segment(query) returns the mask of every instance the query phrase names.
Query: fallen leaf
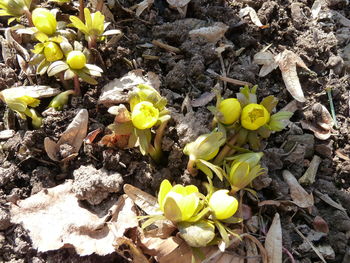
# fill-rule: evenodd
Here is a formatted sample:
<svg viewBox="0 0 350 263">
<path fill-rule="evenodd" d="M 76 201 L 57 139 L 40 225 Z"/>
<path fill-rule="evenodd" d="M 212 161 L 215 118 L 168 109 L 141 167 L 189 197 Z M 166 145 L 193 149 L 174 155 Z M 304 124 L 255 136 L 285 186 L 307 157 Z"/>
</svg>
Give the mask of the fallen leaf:
<svg viewBox="0 0 350 263">
<path fill-rule="evenodd" d="M 86 137 L 87 133 L 88 123 L 88 111 L 85 109 L 81 109 L 72 121 L 67 128 L 62 134 L 58 142 L 57 143 L 51 140 L 50 138 L 46 137 L 44 141 L 44 146 L 47 153 L 50 158 L 55 161 L 64 161 L 70 159 L 71 155 L 77 155 L 85 137 Z M 69 148 L 67 149 L 64 150 L 68 152 L 63 154 L 63 148 Z"/>
<path fill-rule="evenodd" d="M 309 166 L 302 177 L 298 180 L 300 184 L 309 185 L 314 183 L 315 181 L 316 176 L 318 168 L 322 160 L 319 156 L 315 155 L 314 155 L 312 160 L 309 165 Z"/>
<path fill-rule="evenodd" d="M 267 75 L 279 66 L 277 62 L 276 64 L 275 57 L 271 52 L 267 51 L 260 51 L 254 55 L 253 61 L 254 63 L 259 65 L 263 65 L 260 70 L 259 75 L 261 77 L 263 77 Z"/>
<path fill-rule="evenodd" d="M 334 201 L 328 194 L 324 194 L 316 190 L 314 190 L 314 191 L 318 198 L 319 198 L 331 206 L 337 209 L 342 211 L 346 211 L 346 209 L 340 204 Z"/>
<path fill-rule="evenodd" d="M 313 221 L 313 226 L 315 230 L 320 232 L 328 234 L 329 232 L 329 228 L 327 223 L 322 217 L 318 216 L 316 216 Z"/>
<path fill-rule="evenodd" d="M 197 37 L 202 37 L 208 41 L 209 42 L 215 43 L 219 41 L 225 34 L 229 27 L 225 24 L 220 22 L 218 22 L 213 24 L 213 26 L 206 27 L 202 27 L 198 29 L 194 29 L 189 32 L 189 36 L 192 38 Z"/>
<path fill-rule="evenodd" d="M 314 199 L 312 194 L 308 194 L 305 190 L 299 183 L 292 173 L 284 169 L 283 173 L 283 177 L 290 189 L 291 198 L 296 205 L 302 208 L 306 208 L 311 207 L 314 205 Z"/>
<path fill-rule="evenodd" d="M 143 1 L 138 4 L 137 3 L 136 12 L 136 16 L 139 17 L 142 13 L 145 10 L 151 6 L 154 2 L 154 0 L 143 0 Z"/>
<path fill-rule="evenodd" d="M 7 41 L 8 45 L 16 50 L 24 59 L 24 60 L 28 62 L 30 60 L 30 56 L 27 50 L 18 43 L 14 38 L 12 34 L 13 33 L 14 33 L 11 28 L 12 27 L 9 27 L 5 29 L 5 33 L 4 34 Z"/>
<path fill-rule="evenodd" d="M 192 0 L 167 0 L 168 4 L 173 7 L 178 8 L 178 7 L 181 8 L 187 5 L 188 5 L 188 3 Z"/>
<path fill-rule="evenodd" d="M 247 6 L 239 11 L 239 15 L 242 19 L 245 16 L 249 15 L 253 23 L 257 26 L 261 28 L 267 27 L 265 26 L 267 25 L 263 25 L 260 20 L 255 10 L 251 7 Z"/>
<path fill-rule="evenodd" d="M 11 90 L 11 92 L 13 92 L 17 94 L 21 94 L 29 96 L 38 99 L 52 97 L 57 95 L 61 92 L 60 89 L 49 87 L 51 86 L 38 85 L 34 85 L 32 86 L 23 86 L 13 87 L 9 89 L 5 89 L 1 92 L 12 89 Z"/>
<path fill-rule="evenodd" d="M 246 240 L 248 241 L 245 241 L 245 244 L 247 256 L 247 263 L 259 263 L 260 261 L 260 255 L 259 255 L 257 247 L 255 243 L 250 240 Z"/>
<path fill-rule="evenodd" d="M 273 221 L 268 232 L 266 236 L 265 243 L 265 247 L 267 254 L 269 263 L 281 263 L 282 261 L 282 231 L 281 226 L 280 217 L 278 213 L 276 213 L 274 217 Z"/>
<path fill-rule="evenodd" d="M 143 211 L 149 215 L 158 215 L 162 214 L 158 204 L 157 198 L 145 192 L 140 189 L 129 184 L 125 184 L 123 188 L 125 193 L 133 200 L 135 204 L 143 210 Z"/>
<path fill-rule="evenodd" d="M 101 94 L 98 101 L 98 104 L 102 104 L 107 107 L 122 103 L 127 103 L 129 99 L 129 92 L 139 85 L 139 84 L 143 84 L 151 86 L 157 90 L 159 90 L 160 82 L 159 78 L 156 74 L 152 72 L 148 72 L 144 77 L 142 69 L 138 69 L 130 71 L 120 79 L 115 79 L 110 82 L 103 87 Z"/>
<path fill-rule="evenodd" d="M 215 98 L 216 95 L 215 92 L 204 92 L 200 97 L 191 101 L 191 106 L 194 107 L 201 107 L 206 105 Z"/>
<path fill-rule="evenodd" d="M 296 68 L 297 65 L 309 71 L 310 71 L 300 57 L 293 52 L 288 50 L 284 50 L 284 51 L 276 56 L 275 60 L 278 64 L 282 74 L 283 79 L 287 89 L 293 97 L 295 99 L 300 102 L 306 102 L 304 95 L 297 73 Z"/>
<path fill-rule="evenodd" d="M 134 263 L 146 263 L 150 262 L 144 255 L 140 249 L 129 239 L 125 237 L 118 237 L 113 245 L 116 247 L 116 250 L 120 255 Z"/>
<path fill-rule="evenodd" d="M 59 249 L 63 247 L 74 247 L 78 254 L 82 256 L 95 253 L 103 256 L 114 252 L 113 242 L 116 238 L 114 233 L 112 233 L 106 223 L 114 224 L 117 229 L 118 237 L 122 237 L 127 229 L 137 227 L 138 223 L 133 202 L 125 195 L 120 197 L 115 205 L 111 207 L 107 214 L 101 218 L 100 215 L 95 214 L 82 207 L 72 190 L 72 179 L 65 183 L 56 187 L 43 190 L 36 194 L 24 200 L 18 201 L 17 204 L 11 204 L 10 211 L 12 223 L 21 224 L 27 231 L 32 241 L 33 247 L 40 252 L 44 252 Z"/>
<path fill-rule="evenodd" d="M 315 0 L 311 8 L 311 10 L 312 18 L 315 19 L 317 18 L 319 13 L 321 10 L 322 6 L 325 6 L 326 4 L 324 0 Z"/>
</svg>

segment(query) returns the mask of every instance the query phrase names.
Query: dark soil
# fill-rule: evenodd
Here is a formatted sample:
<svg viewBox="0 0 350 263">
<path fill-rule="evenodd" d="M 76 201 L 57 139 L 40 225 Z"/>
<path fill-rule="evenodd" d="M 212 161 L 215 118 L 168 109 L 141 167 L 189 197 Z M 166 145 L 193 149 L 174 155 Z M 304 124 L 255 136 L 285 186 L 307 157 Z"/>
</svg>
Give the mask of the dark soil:
<svg viewBox="0 0 350 263">
<path fill-rule="evenodd" d="M 19 226 L 11 224 L 7 202 L 26 198 L 44 188 L 56 186 L 73 177 L 73 172 L 81 166 L 91 165 L 97 169 L 104 168 L 110 173 L 118 172 L 124 181 L 155 195 L 163 178 L 183 184 L 193 183 L 199 185 L 201 177 L 194 179 L 185 173 L 187 158 L 182 152 L 184 145 L 198 136 L 209 131 L 211 115 L 205 106 L 180 111 L 185 98 L 195 99 L 205 92 L 210 92 L 218 80 L 206 71 L 212 70 L 220 74 L 221 68 L 220 61 L 215 51 L 217 45 L 200 38 L 190 39 L 187 34 L 191 29 L 219 22 L 225 23 L 229 28 L 222 42 L 232 44 L 222 54 L 229 77 L 257 84 L 259 97 L 274 95 L 279 98 L 278 110 L 283 107 L 293 99 L 285 88 L 280 72 L 276 70 L 262 79 L 258 77 L 259 67 L 252 63 L 253 55 L 271 43 L 273 51 L 280 52 L 286 49 L 296 52 L 317 76 L 311 76 L 300 69 L 299 76 L 307 101 L 305 105 L 301 105 L 292 118 L 293 125 L 285 130 L 270 137 L 265 144 L 264 164 L 268 169 L 268 175 L 254 181 L 260 200 L 290 200 L 288 185 L 283 181 L 282 170 L 287 168 L 298 178 L 302 177 L 315 153 L 322 158 L 315 183 L 304 189 L 314 193 L 315 205 L 310 211 L 287 205 L 258 207 L 255 199 L 248 196 L 244 202 L 251 206 L 253 213 L 262 214 L 269 225 L 276 211 L 280 213 L 283 230 L 283 247 L 294 255 L 296 262 L 322 262 L 315 253 L 294 230 L 295 226 L 318 247 L 330 246 L 335 253 L 324 256 L 328 262 L 350 263 L 350 149 L 348 124 L 349 120 L 349 94 L 348 87 L 350 64 L 349 46 L 350 28 L 345 26 L 336 18 L 321 12 L 319 21 L 311 20 L 312 0 L 294 0 L 258 1 L 193 0 L 189 3 L 186 17 L 182 18 L 176 10 L 170 9 L 165 0 L 158 0 L 138 18 L 123 10 L 133 5 L 136 1 L 120 0 L 111 10 L 117 23 L 113 25 L 125 34 L 114 46 L 101 45 L 99 48 L 106 70 L 97 87 L 82 85 L 82 98 L 74 98 L 64 110 L 47 116 L 41 129 L 32 131 L 29 124 L 21 122 L 6 114 L 4 104 L 0 104 L 0 119 L 9 120 L 9 124 L 0 121 L 0 129 L 10 128 L 16 131 L 14 136 L 6 140 L 0 140 L 0 262 L 123 262 L 116 253 L 105 257 L 95 256 L 80 257 L 71 249 L 63 249 L 46 253 L 38 253 L 33 247 L 26 231 Z M 167 164 L 157 166 L 147 157 L 141 155 L 137 149 L 125 150 L 103 147 L 96 143 L 83 146 L 77 158 L 64 169 L 49 159 L 43 147 L 44 137 L 57 138 L 66 128 L 79 109 L 84 108 L 89 111 L 89 132 L 112 123 L 113 118 L 103 106 L 97 106 L 101 88 L 111 80 L 121 77 L 131 69 L 126 60 L 137 62 L 139 68 L 157 73 L 162 83 L 160 93 L 168 98 L 173 119 L 168 127 L 163 144 L 168 160 Z M 308 131 L 302 129 L 300 123 L 304 116 L 304 110 L 315 102 L 319 102 L 329 108 L 329 102 L 325 90 L 328 86 L 332 88 L 339 129 L 326 141 L 319 141 Z M 28 82 L 23 78 L 18 77 L 19 67 L 0 64 L 1 89 Z M 269 28 L 261 29 L 254 25 L 248 17 L 241 19 L 238 15 L 239 10 L 248 5 L 255 9 L 263 24 L 269 24 Z M 329 8 L 350 18 L 350 8 L 347 0 L 327 0 Z M 321 235 L 314 234 L 313 219 L 320 215 L 328 224 L 330 233 Z M 182 52 L 174 54 L 157 47 L 144 47 L 155 39 L 179 48 Z M 348 211 L 341 211 L 320 199 L 316 192 L 327 194 Z M 238 91 L 239 87 L 228 83 L 223 96 L 230 96 Z M 59 86 L 52 78 L 38 78 L 38 82 Z M 297 143 L 297 147 L 286 156 L 288 142 Z M 146 59 L 144 55 L 159 56 L 157 60 Z M 45 109 L 50 100 L 43 100 L 41 110 Z M 122 189 L 117 193 L 110 193 L 110 197 L 122 194 Z M 234 51 L 245 48 L 238 57 Z M 284 253 L 285 262 L 291 262 Z"/>
</svg>

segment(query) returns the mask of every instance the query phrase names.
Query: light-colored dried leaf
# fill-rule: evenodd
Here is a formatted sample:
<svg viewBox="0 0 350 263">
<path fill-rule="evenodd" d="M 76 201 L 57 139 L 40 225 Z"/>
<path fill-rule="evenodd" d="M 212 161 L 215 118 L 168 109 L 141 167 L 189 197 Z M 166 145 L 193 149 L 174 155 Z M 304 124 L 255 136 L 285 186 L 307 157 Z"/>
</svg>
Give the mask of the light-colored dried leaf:
<svg viewBox="0 0 350 263">
<path fill-rule="evenodd" d="M 200 97 L 191 101 L 192 108 L 193 107 L 201 107 L 206 105 L 216 97 L 214 96 L 216 96 L 214 92 L 204 92 Z"/>
<path fill-rule="evenodd" d="M 277 62 L 276 64 L 275 57 L 271 52 L 267 51 L 260 51 L 254 55 L 254 59 L 253 61 L 254 63 L 259 65 L 263 65 L 261 69 L 260 68 L 259 76 L 262 77 L 266 76 L 267 75 L 279 66 Z"/>
<path fill-rule="evenodd" d="M 182 8 L 188 5 L 188 3 L 192 0 L 167 0 L 168 4 L 172 7 L 178 8 Z"/>
<path fill-rule="evenodd" d="M 245 16 L 249 15 L 252 21 L 256 26 L 260 27 L 264 27 L 264 26 L 261 22 L 255 10 L 251 7 L 248 6 L 240 10 L 239 15 L 242 19 Z"/>
<path fill-rule="evenodd" d="M 284 50 L 284 51 L 276 56 L 275 59 L 278 64 L 282 74 L 283 79 L 287 89 L 293 97 L 295 99 L 300 102 L 306 102 L 304 95 L 299 79 L 297 74 L 296 65 L 310 71 L 300 57 L 293 52 L 288 50 Z"/>
<path fill-rule="evenodd" d="M 265 243 L 265 247 L 267 254 L 269 263 L 281 263 L 282 261 L 282 231 L 281 226 L 280 217 L 278 213 L 276 213 L 274 217 L 273 221 L 268 232 L 266 236 Z"/>
<path fill-rule="evenodd" d="M 219 41 L 224 35 L 228 29 L 229 27 L 225 24 L 220 22 L 218 22 L 213 24 L 213 26 L 206 27 L 202 27 L 198 29 L 191 30 L 188 35 L 192 38 L 197 37 L 202 37 L 206 39 L 209 42 L 215 43 Z"/>
<path fill-rule="evenodd" d="M 60 89 L 49 87 L 51 86 L 38 85 L 35 85 L 31 86 L 20 86 L 11 88 L 11 92 L 12 91 L 17 94 L 21 94 L 25 95 L 38 99 L 52 97 L 57 95 L 61 92 Z"/>
<path fill-rule="evenodd" d="M 138 16 L 139 17 L 145 9 L 146 10 L 149 7 L 154 3 L 154 0 L 144 0 L 138 4 L 137 5 L 136 12 L 136 16 Z"/>
<path fill-rule="evenodd" d="M 143 211 L 149 215 L 158 215 L 162 214 L 157 201 L 157 198 L 145 192 L 140 189 L 129 184 L 125 184 L 123 188 L 125 193 L 133 200 L 138 207 L 140 207 Z"/>
<path fill-rule="evenodd" d="M 27 50 L 20 45 L 14 38 L 12 34 L 12 30 L 11 27 L 9 27 L 5 29 L 5 33 L 4 34 L 7 41 L 10 47 L 14 48 L 25 60 L 25 61 L 29 61 L 30 60 L 30 56 Z"/>
<path fill-rule="evenodd" d="M 103 87 L 98 103 L 108 107 L 121 103 L 128 103 L 128 95 L 130 91 L 131 91 L 140 84 L 143 84 L 151 86 L 157 90 L 159 90 L 160 82 L 159 78 L 156 74 L 152 72 L 148 72 L 145 77 L 143 74 L 143 70 L 137 69 L 138 70 L 133 70 L 129 72 L 120 79 L 115 79 L 110 82 Z"/>
<path fill-rule="evenodd" d="M 11 204 L 10 210 L 12 223 L 20 224 L 27 230 L 33 245 L 40 252 L 44 252 L 59 249 L 63 247 L 74 247 L 78 254 L 82 256 L 95 253 L 99 255 L 106 255 L 114 252 L 113 241 L 116 239 L 114 233 L 110 230 L 106 224 L 107 220 L 112 216 L 111 222 L 108 224 L 113 224 L 119 227 L 118 233 L 119 237 L 123 236 L 126 230 L 130 228 L 136 227 L 137 220 L 133 202 L 125 196 L 120 197 L 116 205 L 111 208 L 106 216 L 102 217 L 87 210 L 82 207 L 72 190 L 72 181 L 70 180 L 65 183 L 56 187 L 44 190 L 24 200 L 19 201 L 17 204 Z"/>
<path fill-rule="evenodd" d="M 117 238 L 114 244 L 118 253 L 124 257 L 130 260 L 134 263 L 148 263 L 150 262 L 144 255 L 140 249 L 129 239 L 125 237 L 119 237 L 121 238 Z M 131 259 L 130 258 L 131 255 Z"/>
<path fill-rule="evenodd" d="M 315 155 L 314 155 L 312 160 L 309 165 L 309 166 L 302 177 L 298 180 L 300 184 L 309 185 L 314 183 L 315 181 L 316 176 L 318 168 L 322 160 L 319 156 Z"/>
<path fill-rule="evenodd" d="M 10 130 L 4 130 L 0 131 L 0 140 L 5 140 L 10 138 L 14 136 L 16 132 L 14 130 L 8 129 Z"/>
<path fill-rule="evenodd" d="M 314 132 L 315 137 L 321 140 L 325 140 L 329 139 L 331 135 L 331 131 L 330 130 L 326 130 L 322 129 L 321 128 L 316 126 L 312 123 L 309 121 L 301 120 L 303 121 L 300 121 L 302 128 L 305 129 L 309 130 L 313 132 Z"/>
<path fill-rule="evenodd" d="M 258 252 L 257 246 L 252 241 L 248 240 L 245 243 L 247 254 L 247 263 L 259 263 L 260 261 L 259 257 L 260 257 L 259 253 Z"/>
<path fill-rule="evenodd" d="M 72 154 L 78 153 L 83 141 L 87 134 L 88 122 L 89 118 L 88 117 L 88 111 L 85 109 L 81 109 L 72 121 L 67 128 L 62 134 L 58 142 L 56 143 L 47 137 L 45 138 L 44 142 L 44 146 L 47 153 L 50 158 L 55 161 L 58 161 L 60 146 L 64 144 L 70 145 L 72 148 Z"/>
<path fill-rule="evenodd" d="M 283 173 L 283 177 L 284 179 L 287 183 L 290 189 L 291 198 L 296 205 L 302 208 L 306 208 L 311 207 L 314 205 L 314 199 L 312 194 L 308 194 L 305 190 L 299 183 L 292 173 L 284 169 Z"/>
<path fill-rule="evenodd" d="M 315 19 L 317 18 L 319 13 L 321 10 L 322 6 L 325 6 L 326 4 L 324 0 L 315 0 L 311 8 L 311 10 L 312 18 Z"/>
<path fill-rule="evenodd" d="M 342 211 L 346 211 L 346 209 L 340 204 L 334 201 L 328 194 L 324 194 L 316 190 L 314 191 L 318 198 L 319 198 L 325 202 L 329 205 L 337 209 Z"/>
</svg>

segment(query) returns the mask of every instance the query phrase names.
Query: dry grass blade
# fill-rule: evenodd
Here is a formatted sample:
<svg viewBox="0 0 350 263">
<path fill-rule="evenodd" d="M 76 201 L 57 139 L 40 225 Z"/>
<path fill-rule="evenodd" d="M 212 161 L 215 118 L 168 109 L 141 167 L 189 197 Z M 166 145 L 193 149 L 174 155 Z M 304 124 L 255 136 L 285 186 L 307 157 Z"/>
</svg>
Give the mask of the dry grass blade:
<svg viewBox="0 0 350 263">
<path fill-rule="evenodd" d="M 306 208 L 311 207 L 314 205 L 314 199 L 312 194 L 308 194 L 305 190 L 299 183 L 292 173 L 284 169 L 283 173 L 283 177 L 284 179 L 287 183 L 290 189 L 291 198 L 296 205 L 302 208 Z"/>
<path fill-rule="evenodd" d="M 273 221 L 268 232 L 266 236 L 265 243 L 265 247 L 268 257 L 268 262 L 271 263 L 281 263 L 282 261 L 282 231 L 281 226 L 280 217 L 278 213 L 276 213 L 274 217 Z"/>
<path fill-rule="evenodd" d="M 152 43 L 154 45 L 164 49 L 170 52 L 175 53 L 181 53 L 181 50 L 179 48 L 171 46 L 162 42 L 157 40 L 153 40 Z"/>
<path fill-rule="evenodd" d="M 138 17 L 148 8 L 154 3 L 154 0 L 143 0 L 143 1 L 136 5 L 136 16 Z"/>
<path fill-rule="evenodd" d="M 345 212 L 346 210 L 342 205 L 336 202 L 330 197 L 329 196 L 328 194 L 324 194 L 316 190 L 314 191 L 317 196 L 318 197 L 329 205 L 337 209 Z"/>
</svg>

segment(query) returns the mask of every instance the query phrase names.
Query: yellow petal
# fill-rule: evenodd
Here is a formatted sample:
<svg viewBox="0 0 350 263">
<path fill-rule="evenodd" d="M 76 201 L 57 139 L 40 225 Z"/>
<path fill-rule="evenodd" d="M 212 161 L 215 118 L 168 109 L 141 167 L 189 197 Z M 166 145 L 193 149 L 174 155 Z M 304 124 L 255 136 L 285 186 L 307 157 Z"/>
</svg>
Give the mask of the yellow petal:
<svg viewBox="0 0 350 263">
<path fill-rule="evenodd" d="M 164 211 L 164 201 L 167 194 L 168 194 L 172 187 L 171 183 L 167 180 L 163 180 L 160 186 L 159 192 L 158 195 L 158 203 L 162 211 L 163 209 Z"/>
<path fill-rule="evenodd" d="M 228 98 L 230 99 L 226 99 L 220 102 L 218 111 L 222 114 L 222 118 L 219 117 L 219 121 L 224 124 L 228 125 L 232 124 L 240 118 L 241 112 L 242 111 L 241 106 L 238 100 L 234 98 Z"/>
<path fill-rule="evenodd" d="M 159 116 L 159 110 L 153 106 L 153 104 L 147 101 L 143 101 L 135 105 L 132 111 L 132 117 L 131 117 L 133 125 L 137 128 L 142 130 L 150 128 L 154 126 L 158 120 Z"/>
<path fill-rule="evenodd" d="M 177 201 L 183 197 L 179 194 L 172 192 L 174 193 L 168 193 L 164 201 L 163 209 L 164 207 L 164 216 L 168 219 L 174 222 L 178 222 L 182 221 L 182 210 L 179 206 L 178 202 Z"/>
<path fill-rule="evenodd" d="M 246 184 L 246 180 L 247 176 L 249 173 L 249 164 L 244 162 L 238 162 L 233 165 L 230 171 L 229 180 L 231 185 L 232 185 L 240 189 L 242 188 L 241 186 L 243 185 L 243 188 Z"/>
<path fill-rule="evenodd" d="M 220 220 L 226 219 L 234 215 L 236 212 L 238 208 L 238 203 L 237 199 L 232 196 L 228 195 L 229 190 L 219 190 L 215 192 L 214 192 L 209 201 L 209 205 L 213 212 L 216 218 Z"/>
<path fill-rule="evenodd" d="M 52 35 L 56 32 L 57 22 L 55 17 L 48 9 L 44 8 L 36 8 L 32 13 L 32 18 L 34 26 L 40 31 L 48 35 Z"/>
<path fill-rule="evenodd" d="M 269 113 L 263 105 L 257 104 L 249 104 L 243 108 L 241 116 L 241 125 L 245 128 L 249 130 L 256 130 L 267 123 L 270 119 L 270 115 Z"/>
</svg>

